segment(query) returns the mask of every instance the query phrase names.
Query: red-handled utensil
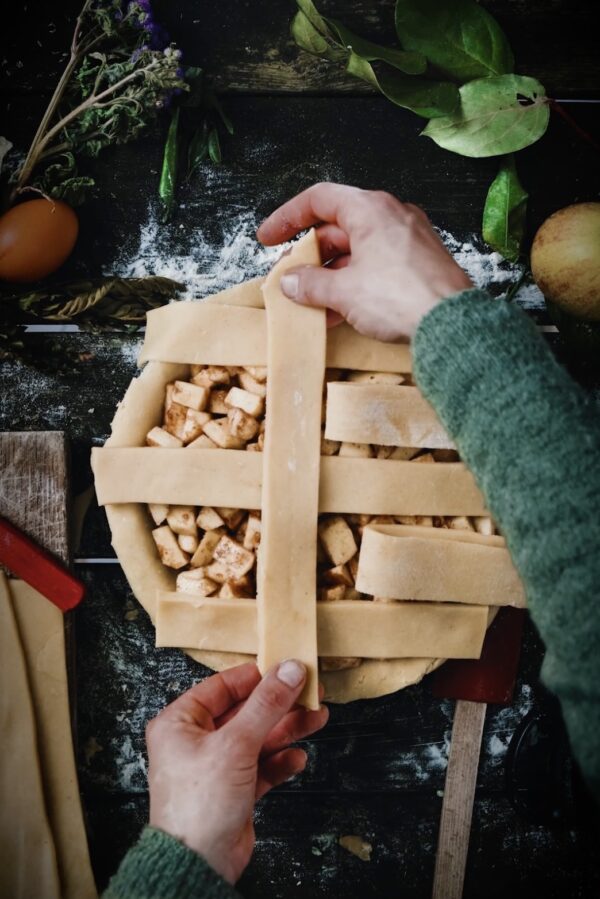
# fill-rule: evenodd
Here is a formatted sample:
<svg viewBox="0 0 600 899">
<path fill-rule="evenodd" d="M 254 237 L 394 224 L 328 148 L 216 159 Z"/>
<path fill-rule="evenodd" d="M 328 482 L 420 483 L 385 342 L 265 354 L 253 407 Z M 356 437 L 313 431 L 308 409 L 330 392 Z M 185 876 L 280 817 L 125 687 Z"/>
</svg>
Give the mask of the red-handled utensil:
<svg viewBox="0 0 600 899">
<path fill-rule="evenodd" d="M 21 578 L 65 612 L 77 606 L 84 597 L 85 586 L 76 578 L 57 560 L 4 518 L 0 517 L 0 563 L 4 565 L 14 574 Z"/>
<path fill-rule="evenodd" d="M 458 899 L 462 896 L 476 782 L 486 708 L 489 703 L 507 704 L 511 702 L 517 675 L 525 610 L 505 607 L 500 609 L 486 636 L 480 660 L 455 660 L 447 662 L 431 676 L 431 684 L 434 697 L 457 699 L 455 710 L 449 759 L 446 776 L 436 859 L 432 899 Z"/>
</svg>

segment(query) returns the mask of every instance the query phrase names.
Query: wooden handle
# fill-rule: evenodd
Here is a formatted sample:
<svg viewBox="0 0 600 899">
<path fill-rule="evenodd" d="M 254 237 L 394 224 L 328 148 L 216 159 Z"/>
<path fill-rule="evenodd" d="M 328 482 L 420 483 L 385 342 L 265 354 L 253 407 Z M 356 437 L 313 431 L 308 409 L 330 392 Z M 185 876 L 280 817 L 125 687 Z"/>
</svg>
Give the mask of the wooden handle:
<svg viewBox="0 0 600 899">
<path fill-rule="evenodd" d="M 473 807 L 483 728 L 487 705 L 483 703 L 458 700 L 456 703 L 449 760 L 446 776 L 438 842 L 432 895 L 432 899 L 461 899 L 463 888 L 468 850 Z"/>
</svg>

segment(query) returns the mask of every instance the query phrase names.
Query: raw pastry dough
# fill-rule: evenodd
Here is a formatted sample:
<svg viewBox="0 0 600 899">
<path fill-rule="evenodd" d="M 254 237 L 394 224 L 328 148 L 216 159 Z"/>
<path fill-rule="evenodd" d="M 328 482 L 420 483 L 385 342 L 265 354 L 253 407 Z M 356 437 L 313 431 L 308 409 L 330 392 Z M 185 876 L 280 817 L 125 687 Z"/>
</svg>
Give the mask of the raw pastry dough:
<svg viewBox="0 0 600 899">
<path fill-rule="evenodd" d="M 65 654 L 64 617 L 60 610 L 23 581 L 11 580 L 9 584 L 13 608 L 23 648 L 35 714 L 42 777 L 48 815 L 56 849 L 62 899 L 94 899 L 97 895 L 91 867 L 79 792 L 72 739 Z"/>
<path fill-rule="evenodd" d="M 150 502 L 173 504 L 214 505 L 259 510 L 262 506 L 262 459 L 260 454 L 231 450 L 186 448 L 185 450 L 141 447 L 116 450 L 109 446 L 91 450 L 98 504 Z M 335 513 L 457 515 L 486 515 L 483 499 L 471 474 L 462 463 L 419 465 L 400 461 L 322 456 L 320 471 L 319 511 Z"/>
<path fill-rule="evenodd" d="M 485 515 L 483 500 L 469 472 L 460 464 L 413 465 L 409 470 L 403 463 L 372 459 L 322 458 L 321 505 L 342 512 L 361 512 L 377 514 Z M 139 502 L 125 502 L 114 499 L 106 507 L 113 542 L 125 575 L 135 594 L 154 622 L 157 610 L 157 592 L 175 590 L 175 573 L 164 567 L 157 556 L 146 510 Z M 115 416 L 107 447 L 144 447 L 147 432 L 162 421 L 165 386 L 173 380 L 189 378 L 189 365 L 152 360 L 131 384 Z M 328 700 L 338 702 L 381 696 L 416 682 L 443 662 L 443 658 L 413 659 L 364 660 L 358 668 L 321 673 Z M 328 366 L 358 370 L 406 372 L 410 370 L 410 353 L 407 345 L 382 344 L 357 335 L 347 326 L 343 325 L 328 332 Z M 264 306 L 258 279 L 204 299 L 204 303 L 260 308 Z M 251 659 L 249 654 L 200 650 L 187 650 L 192 657 L 210 668 L 221 670 Z M 347 339 L 352 341 L 350 359 L 345 359 L 343 345 Z M 182 450 L 177 464 L 185 465 L 186 450 Z M 179 304 L 170 304 L 168 314 L 176 314 Z M 123 470 L 123 485 L 129 474 Z M 110 485 L 102 483 L 103 494 Z M 150 347 L 147 358 L 155 356 Z M 177 344 L 183 335 L 177 334 Z"/>
<path fill-rule="evenodd" d="M 290 255 L 282 258 L 269 274 L 263 287 L 268 325 L 268 356 L 269 386 L 263 466 L 262 511 L 262 533 L 258 562 L 257 591 L 258 666 L 263 673 L 273 665 L 289 658 L 297 658 L 307 666 L 307 681 L 299 702 L 311 709 L 319 709 L 316 613 L 316 558 L 321 436 L 321 402 L 325 372 L 326 325 L 325 311 L 293 303 L 283 295 L 279 283 L 282 274 L 292 266 L 320 264 L 319 245 L 314 231 L 297 243 Z"/>
<path fill-rule="evenodd" d="M 523 587 L 510 557 L 503 538 L 498 536 L 485 536 L 469 531 L 395 525 L 370 525 L 365 528 L 360 553 L 356 587 L 359 591 L 382 597 L 441 602 L 460 602 L 496 606 L 509 605 L 523 608 L 526 604 Z"/>
<path fill-rule="evenodd" d="M 0 754 L 0 845 L 2 849 L 0 864 L 0 895 L 9 899 L 60 899 L 60 889 L 55 846 L 47 815 L 37 750 L 35 721 L 22 649 L 5 576 L 0 571 L 0 731 L 2 735 L 2 750 Z"/>
<path fill-rule="evenodd" d="M 432 448 L 454 448 L 454 445 L 430 405 L 416 387 L 381 384 L 360 384 L 349 382 L 333 382 L 328 384 L 327 399 L 327 414 L 325 435 L 327 439 L 357 443 L 371 443 L 389 446 L 425 447 Z"/>
<path fill-rule="evenodd" d="M 258 301 L 256 282 L 248 282 L 248 301 L 241 305 L 227 305 L 243 298 L 242 285 L 238 286 L 235 296 L 224 292 L 201 302 L 180 302 L 148 312 L 145 340 L 137 364 L 155 361 L 170 363 L 237 365 L 267 365 L 267 318 L 264 309 L 257 308 Z M 329 331 L 326 352 L 327 366 L 331 368 L 408 373 L 412 368 L 409 344 L 384 343 L 360 335 L 345 323 Z M 213 308 L 219 297 L 218 309 Z"/>
<path fill-rule="evenodd" d="M 440 604 L 390 603 L 375 603 L 359 599 L 316 603 L 318 655 L 326 657 L 355 657 L 383 659 L 428 657 L 438 655 L 448 658 L 479 658 L 488 620 L 488 609 L 482 606 Z M 244 599 L 225 600 L 190 596 L 179 592 L 160 595 L 156 626 L 157 646 L 202 649 L 217 647 L 250 654 L 257 651 L 257 610 L 255 601 Z"/>
</svg>

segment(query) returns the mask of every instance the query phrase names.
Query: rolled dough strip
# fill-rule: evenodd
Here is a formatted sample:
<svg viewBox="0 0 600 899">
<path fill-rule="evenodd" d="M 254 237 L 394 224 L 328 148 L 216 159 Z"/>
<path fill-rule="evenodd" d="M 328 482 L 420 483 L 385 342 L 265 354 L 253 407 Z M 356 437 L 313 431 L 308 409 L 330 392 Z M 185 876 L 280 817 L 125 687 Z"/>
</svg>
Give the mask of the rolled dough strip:
<svg viewBox="0 0 600 899">
<path fill-rule="evenodd" d="M 349 600 L 317 603 L 317 655 L 326 657 L 407 658 L 438 656 L 449 658 L 479 658 L 487 624 L 488 610 L 482 606 L 417 603 L 379 603 Z M 156 627 L 156 645 L 160 647 L 176 647 L 226 650 L 251 654 L 257 651 L 257 603 L 247 599 L 221 600 L 168 592 L 159 597 Z"/>
<path fill-rule="evenodd" d="M 257 577 L 258 666 L 263 673 L 273 665 L 287 658 L 297 658 L 307 666 L 308 677 L 300 702 L 310 709 L 319 709 L 316 615 L 316 560 L 321 438 L 321 406 L 325 369 L 326 324 L 325 311 L 295 304 L 283 295 L 278 282 L 285 271 L 295 266 L 321 264 L 316 232 L 312 231 L 296 244 L 290 255 L 282 258 L 268 276 L 263 286 L 268 325 L 268 346 L 267 363 L 269 374 L 265 439 L 263 458 L 262 528 Z"/>
<path fill-rule="evenodd" d="M 156 447 L 138 448 L 133 447 L 113 448 L 106 447 L 92 449 L 92 463 L 98 500 L 101 505 L 109 503 L 150 502 L 187 505 L 214 505 L 247 509 L 261 508 L 262 455 L 239 450 L 201 449 L 187 448 L 165 449 Z"/>
<path fill-rule="evenodd" d="M 384 384 L 357 384 L 349 382 L 330 382 L 327 388 L 327 413 L 325 435 L 327 439 L 358 443 L 371 443 L 389 446 L 404 446 L 438 448 L 454 448 L 453 443 L 441 424 L 434 411 L 417 388 Z"/>
<path fill-rule="evenodd" d="M 0 571 L 0 732 L 2 736 L 2 751 L 0 755 L 0 844 L 2 851 L 0 867 L 0 896 L 12 899 L 60 899 L 61 895 L 55 846 L 47 815 L 39 763 L 35 721 L 24 657 L 5 576 Z"/>
<path fill-rule="evenodd" d="M 260 454 L 234 450 L 170 449 L 142 447 L 114 448 L 108 447 L 92 449 L 92 462 L 99 505 L 150 502 L 174 504 L 213 505 L 252 509 L 261 509 L 262 460 Z M 471 474 L 461 462 L 421 465 L 410 462 L 343 457 L 321 457 L 319 512 L 326 513 L 457 515 L 486 515 L 484 502 Z"/>
<path fill-rule="evenodd" d="M 60 610 L 23 581 L 11 580 L 9 584 L 13 607 L 23 648 L 35 714 L 41 769 L 48 814 L 56 848 L 62 899 L 95 899 L 97 893 L 92 872 L 79 792 L 71 731 L 64 637 L 64 618 Z"/>
<path fill-rule="evenodd" d="M 267 365 L 267 327 L 265 310 L 257 307 L 258 282 L 253 282 L 257 287 L 245 294 L 240 290 L 223 292 L 203 301 L 179 302 L 148 312 L 145 340 L 137 364 L 153 361 L 173 363 L 234 365 Z M 385 343 L 362 336 L 345 323 L 328 331 L 326 357 L 328 367 L 372 371 L 410 372 L 412 368 L 409 344 Z"/>
<path fill-rule="evenodd" d="M 466 603 L 487 606 L 510 605 L 523 608 L 526 604 L 524 590 L 503 539 L 499 537 L 486 537 L 472 532 L 396 525 L 374 525 L 364 528 L 360 553 L 356 587 L 359 591 L 382 597 L 439 602 Z"/>
</svg>

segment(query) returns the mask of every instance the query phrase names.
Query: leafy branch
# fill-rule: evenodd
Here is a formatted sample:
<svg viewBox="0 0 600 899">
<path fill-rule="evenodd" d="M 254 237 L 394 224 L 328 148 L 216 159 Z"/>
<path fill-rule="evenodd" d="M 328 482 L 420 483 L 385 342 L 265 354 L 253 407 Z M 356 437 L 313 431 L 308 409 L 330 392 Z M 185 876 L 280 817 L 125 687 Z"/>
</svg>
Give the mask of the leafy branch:
<svg viewBox="0 0 600 899">
<path fill-rule="evenodd" d="M 24 161 L 14 176 L 11 200 L 26 188 L 33 187 L 75 203 L 82 200 L 86 189 L 93 185 L 92 179 L 78 176 L 75 160 L 76 154 L 95 157 L 105 147 L 133 140 L 171 99 L 175 94 L 188 90 L 180 64 L 180 53 L 174 46 L 165 46 L 166 37 L 153 18 L 149 0 L 134 0 L 125 4 L 120 0 L 86 0 L 76 22 L 68 61 L 34 136 Z"/>
<path fill-rule="evenodd" d="M 321 15 L 311 0 L 296 0 L 298 10 L 291 24 L 291 32 L 297 44 L 306 51 L 335 63 L 344 63 L 348 73 L 368 82 L 392 102 L 430 120 L 422 133 L 442 148 L 469 157 L 500 157 L 500 170 L 489 190 L 484 210 L 483 235 L 492 247 L 513 261 L 518 258 L 523 237 L 527 196 L 519 181 L 513 154 L 537 141 L 547 129 L 551 102 L 538 80 L 513 73 L 514 57 L 506 36 L 494 18 L 475 0 L 395 0 L 395 25 L 400 48 L 384 47 L 355 35 L 339 22 Z"/>
</svg>

